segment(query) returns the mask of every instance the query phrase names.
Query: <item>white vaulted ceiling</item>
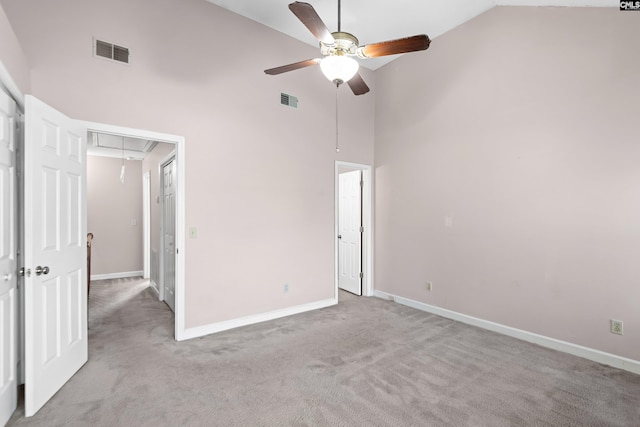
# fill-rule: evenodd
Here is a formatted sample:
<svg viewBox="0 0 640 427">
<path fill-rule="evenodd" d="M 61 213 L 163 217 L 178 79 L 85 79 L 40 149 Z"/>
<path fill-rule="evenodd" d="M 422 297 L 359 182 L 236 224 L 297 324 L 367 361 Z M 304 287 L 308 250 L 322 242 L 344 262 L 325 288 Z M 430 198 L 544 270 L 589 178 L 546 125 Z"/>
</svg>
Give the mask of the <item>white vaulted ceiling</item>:
<svg viewBox="0 0 640 427">
<path fill-rule="evenodd" d="M 496 6 L 546 6 L 569 7 L 619 7 L 619 0 L 384 0 L 341 0 L 342 7 L 341 30 L 354 34 L 359 40 L 361 45 L 420 34 L 426 34 L 433 39 L 463 23 Z M 215 4 L 265 25 L 311 45 L 318 46 L 318 42 L 287 7 L 293 0 L 207 0 Z M 337 10 L 338 0 L 305 0 L 312 5 L 332 33 L 337 30 Z M 375 69 L 393 60 L 396 56 L 370 59 L 366 61 L 366 68 Z M 302 59 L 292 58 L 292 62 Z"/>
</svg>

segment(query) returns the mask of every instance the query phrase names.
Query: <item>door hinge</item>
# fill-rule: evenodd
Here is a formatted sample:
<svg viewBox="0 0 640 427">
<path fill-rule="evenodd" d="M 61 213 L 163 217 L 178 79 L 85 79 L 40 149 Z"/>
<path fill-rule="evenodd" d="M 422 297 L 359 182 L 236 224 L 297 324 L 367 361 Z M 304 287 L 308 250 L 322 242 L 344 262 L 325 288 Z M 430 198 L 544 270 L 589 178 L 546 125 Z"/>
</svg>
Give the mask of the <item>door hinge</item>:
<svg viewBox="0 0 640 427">
<path fill-rule="evenodd" d="M 359 276 L 361 280 L 362 278 L 363 280 L 363 272 L 360 272 Z"/>
<path fill-rule="evenodd" d="M 360 187 L 363 187 L 364 186 L 364 182 L 362 179 L 360 182 Z"/>
<path fill-rule="evenodd" d="M 360 233 L 363 233 L 364 232 L 364 228 L 362 225 L 360 228 Z"/>
</svg>

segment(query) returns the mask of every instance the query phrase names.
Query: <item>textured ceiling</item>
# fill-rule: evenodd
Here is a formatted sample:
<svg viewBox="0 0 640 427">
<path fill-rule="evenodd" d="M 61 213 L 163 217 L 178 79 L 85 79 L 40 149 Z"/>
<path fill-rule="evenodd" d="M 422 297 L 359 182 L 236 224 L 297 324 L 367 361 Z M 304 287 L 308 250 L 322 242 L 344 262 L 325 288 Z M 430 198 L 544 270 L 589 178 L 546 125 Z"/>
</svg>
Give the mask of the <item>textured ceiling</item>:
<svg viewBox="0 0 640 427">
<path fill-rule="evenodd" d="M 361 45 L 419 34 L 426 34 L 433 39 L 493 7 L 502 5 L 508 6 L 611 7 L 619 7 L 619 0 L 385 0 L 342 0 L 342 30 L 354 34 L 359 40 Z M 293 0 L 207 0 L 212 3 L 239 14 L 314 46 L 318 46 L 318 42 L 287 7 Z M 337 0 L 306 0 L 312 5 L 331 31 L 337 31 Z M 375 69 L 393 60 L 396 56 L 368 59 L 363 65 L 371 69 Z M 292 63 L 307 58 L 292 58 Z"/>
</svg>

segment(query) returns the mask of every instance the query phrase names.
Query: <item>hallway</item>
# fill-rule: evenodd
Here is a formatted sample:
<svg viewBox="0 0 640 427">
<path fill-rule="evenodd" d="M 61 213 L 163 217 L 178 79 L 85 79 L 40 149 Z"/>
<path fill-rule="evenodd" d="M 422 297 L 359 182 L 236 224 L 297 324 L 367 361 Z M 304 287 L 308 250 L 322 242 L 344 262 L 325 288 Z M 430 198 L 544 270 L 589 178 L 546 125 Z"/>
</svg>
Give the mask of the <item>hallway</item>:
<svg viewBox="0 0 640 427">
<path fill-rule="evenodd" d="M 127 278 L 92 281 L 88 307 L 89 334 L 89 360 L 53 398 L 33 418 L 24 418 L 24 408 L 21 395 L 17 410 L 6 425 L 59 426 L 82 425 L 113 425 L 118 422 L 100 417 L 97 408 L 118 412 L 121 399 L 131 400 L 131 396 L 145 397 L 143 390 L 151 386 L 147 381 L 156 382 L 159 377 L 150 373 L 154 368 L 154 359 L 159 356 L 153 354 L 153 347 L 174 344 L 174 315 L 164 302 L 160 302 L 149 287 L 149 281 L 141 278 Z M 131 373 L 136 373 L 135 378 L 131 378 Z"/>
</svg>

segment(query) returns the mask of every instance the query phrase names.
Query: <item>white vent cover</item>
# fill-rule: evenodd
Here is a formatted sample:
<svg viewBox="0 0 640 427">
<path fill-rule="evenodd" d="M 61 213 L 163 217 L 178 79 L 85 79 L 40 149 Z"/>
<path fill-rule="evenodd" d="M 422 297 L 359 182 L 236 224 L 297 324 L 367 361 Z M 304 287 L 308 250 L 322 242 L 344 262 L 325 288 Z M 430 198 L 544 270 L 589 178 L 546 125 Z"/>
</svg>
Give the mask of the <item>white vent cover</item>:
<svg viewBox="0 0 640 427">
<path fill-rule="evenodd" d="M 297 108 L 298 102 L 298 98 L 292 95 L 281 93 L 281 104 L 287 106 L 294 108 Z"/>
<path fill-rule="evenodd" d="M 95 39 L 94 51 L 96 56 L 98 56 L 117 61 L 125 63 L 129 63 L 129 49 L 125 47 L 120 46 L 107 42 Z"/>
</svg>

